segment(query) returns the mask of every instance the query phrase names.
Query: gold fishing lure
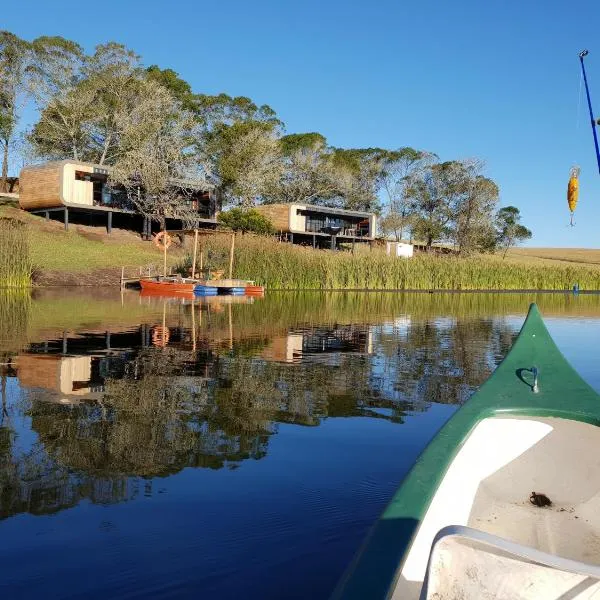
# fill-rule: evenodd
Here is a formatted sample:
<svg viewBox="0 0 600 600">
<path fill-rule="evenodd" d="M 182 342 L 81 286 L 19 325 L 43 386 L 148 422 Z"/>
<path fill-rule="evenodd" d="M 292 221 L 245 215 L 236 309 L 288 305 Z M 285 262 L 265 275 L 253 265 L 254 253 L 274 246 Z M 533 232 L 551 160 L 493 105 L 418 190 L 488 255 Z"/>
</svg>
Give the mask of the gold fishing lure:
<svg viewBox="0 0 600 600">
<path fill-rule="evenodd" d="M 574 225 L 573 220 L 574 213 L 578 201 L 579 189 L 579 181 L 580 167 L 573 167 L 570 172 L 570 176 L 568 184 L 567 194 L 568 206 L 571 213 L 571 217 L 570 224 L 572 227 Z"/>
</svg>

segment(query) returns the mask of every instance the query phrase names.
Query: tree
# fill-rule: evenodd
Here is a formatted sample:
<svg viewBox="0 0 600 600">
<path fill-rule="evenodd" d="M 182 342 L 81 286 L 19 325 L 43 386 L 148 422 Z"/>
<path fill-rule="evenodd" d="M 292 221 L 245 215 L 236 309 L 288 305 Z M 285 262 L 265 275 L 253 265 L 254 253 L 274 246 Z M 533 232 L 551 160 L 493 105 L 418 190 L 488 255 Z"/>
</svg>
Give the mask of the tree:
<svg viewBox="0 0 600 600">
<path fill-rule="evenodd" d="M 434 243 L 448 238 L 450 233 L 450 225 L 452 218 L 450 191 L 453 167 L 452 163 L 438 163 L 413 173 L 407 177 L 405 193 L 410 211 L 414 214 L 413 233 L 416 238 L 425 241 L 428 251 Z"/>
<path fill-rule="evenodd" d="M 338 175 L 341 191 L 339 205 L 346 209 L 377 212 L 379 208 L 378 195 L 378 180 L 381 169 L 381 149 L 373 148 L 344 149 L 336 148 L 333 152 L 332 160 Z"/>
<path fill-rule="evenodd" d="M 282 164 L 280 158 L 278 139 L 270 126 L 259 122 L 249 121 L 221 127 L 218 135 L 211 147 L 211 156 L 209 160 L 215 165 L 221 189 L 227 201 L 248 208 L 260 201 L 276 186 L 280 178 Z"/>
<path fill-rule="evenodd" d="M 491 180 L 480 174 L 484 164 L 476 160 L 453 161 L 448 180 L 447 192 L 450 196 L 451 206 L 453 217 L 451 228 L 451 236 L 460 254 L 467 254 L 487 248 L 494 237 L 493 222 L 494 217 L 493 212 L 498 201 L 499 193 L 498 186 Z"/>
<path fill-rule="evenodd" d="M 406 230 L 410 228 L 413 220 L 407 194 L 405 192 L 406 185 L 409 175 L 431 164 L 437 158 L 434 154 L 406 147 L 395 150 L 381 150 L 379 157 L 380 165 L 377 183 L 378 190 L 383 193 L 384 200 L 386 207 L 386 213 L 380 223 L 383 232 L 387 234 L 393 234 L 398 242 L 402 239 Z"/>
<path fill-rule="evenodd" d="M 52 49 L 58 44 L 58 52 L 40 51 L 35 76 L 39 100 L 46 103 L 41 110 L 40 118 L 29 138 L 40 155 L 55 158 L 70 158 L 101 164 L 114 164 L 122 150 L 123 127 L 128 123 L 128 115 L 140 116 L 138 105 L 145 102 L 145 97 L 159 86 L 155 83 L 150 84 L 139 64 L 139 57 L 120 44 L 110 43 L 98 46 L 93 55 L 86 57 L 68 44 L 53 42 Z M 63 80 L 61 69 L 65 62 L 72 77 L 67 81 Z"/>
<path fill-rule="evenodd" d="M 26 73 L 29 56 L 29 44 L 8 31 L 0 31 L 0 143 L 2 147 L 2 167 L 0 183 L 0 191 L 8 191 L 8 176 L 9 150 L 14 138 L 19 116 L 19 112 L 26 93 L 27 85 Z"/>
<path fill-rule="evenodd" d="M 292 134 L 284 136 L 279 140 L 279 145 L 281 165 L 279 173 L 280 177 L 269 189 L 264 202 L 309 203 L 316 202 L 331 198 L 340 193 L 340 183 L 337 171 L 332 161 L 325 137 L 318 133 L 313 133 Z"/>
<path fill-rule="evenodd" d="M 129 199 L 142 214 L 160 223 L 161 229 L 165 228 L 167 218 L 179 218 L 189 227 L 194 224 L 197 216 L 187 198 L 190 187 L 188 181 L 177 181 L 183 178 L 201 179 L 202 174 L 190 148 L 193 141 L 192 132 L 194 125 L 191 115 L 183 110 L 180 104 L 164 87 L 153 81 L 144 81 L 144 92 L 134 109 L 115 114 L 115 127 L 119 130 L 120 142 L 119 152 L 110 174 L 110 181 L 124 188 Z"/>
<path fill-rule="evenodd" d="M 265 216 L 255 209 L 246 209 L 235 207 L 227 211 L 221 212 L 218 217 L 220 223 L 234 231 L 239 231 L 243 233 L 252 232 L 261 235 L 268 235 L 273 233 L 274 229 L 270 220 Z"/>
<path fill-rule="evenodd" d="M 393 235 L 395 241 L 400 242 L 403 238 L 403 233 L 410 224 L 408 216 L 394 211 L 390 211 L 379 220 L 379 227 L 383 235 L 387 237 Z"/>
<path fill-rule="evenodd" d="M 496 240 L 499 247 L 504 248 L 503 259 L 505 258 L 509 249 L 513 246 L 532 237 L 532 232 L 520 223 L 521 218 L 519 209 L 513 206 L 508 206 L 499 209 L 496 215 Z"/>
</svg>

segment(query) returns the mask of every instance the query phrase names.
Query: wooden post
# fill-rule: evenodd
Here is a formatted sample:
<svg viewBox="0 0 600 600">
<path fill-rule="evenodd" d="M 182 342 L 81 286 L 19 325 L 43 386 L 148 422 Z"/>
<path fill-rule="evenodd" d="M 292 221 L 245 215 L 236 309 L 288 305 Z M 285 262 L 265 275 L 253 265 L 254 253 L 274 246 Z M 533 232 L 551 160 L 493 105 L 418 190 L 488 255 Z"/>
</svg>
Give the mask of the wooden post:
<svg viewBox="0 0 600 600">
<path fill-rule="evenodd" d="M 163 239 L 163 255 L 164 261 L 163 259 L 164 265 L 164 275 L 166 278 L 167 272 L 167 246 L 166 239 L 167 238 Z"/>
<path fill-rule="evenodd" d="M 202 272 L 204 267 L 203 258 L 204 258 L 203 251 L 203 246 L 204 245 L 200 244 L 199 264 L 199 268 L 200 272 Z"/>
<path fill-rule="evenodd" d="M 235 244 L 235 232 L 232 234 L 231 243 L 229 261 L 229 279 L 232 279 L 233 273 L 234 254 Z"/>
<path fill-rule="evenodd" d="M 194 231 L 194 247 L 193 251 L 192 272 L 192 278 L 196 278 L 196 261 L 197 257 L 198 239 L 198 230 L 197 227 Z"/>
<path fill-rule="evenodd" d="M 229 336 L 229 348 L 233 350 L 233 333 L 232 312 L 232 305 L 228 303 L 228 314 Z"/>
<path fill-rule="evenodd" d="M 65 231 L 68 231 L 69 223 L 69 214 L 68 209 L 66 206 L 64 209 L 64 227 Z"/>
<path fill-rule="evenodd" d="M 45 220 L 48 221 L 49 221 L 50 217 L 50 215 L 49 211 L 45 211 Z"/>
<path fill-rule="evenodd" d="M 112 218 L 113 214 L 112 211 L 108 211 L 107 214 L 107 233 L 110 234 L 111 234 L 112 230 Z"/>
<path fill-rule="evenodd" d="M 124 286 L 124 266 L 122 266 L 121 275 L 120 289 L 123 290 Z"/>
<path fill-rule="evenodd" d="M 196 307 L 194 302 L 193 300 L 191 306 L 192 316 L 192 348 L 195 353 L 196 350 L 196 333 L 195 312 Z"/>
</svg>

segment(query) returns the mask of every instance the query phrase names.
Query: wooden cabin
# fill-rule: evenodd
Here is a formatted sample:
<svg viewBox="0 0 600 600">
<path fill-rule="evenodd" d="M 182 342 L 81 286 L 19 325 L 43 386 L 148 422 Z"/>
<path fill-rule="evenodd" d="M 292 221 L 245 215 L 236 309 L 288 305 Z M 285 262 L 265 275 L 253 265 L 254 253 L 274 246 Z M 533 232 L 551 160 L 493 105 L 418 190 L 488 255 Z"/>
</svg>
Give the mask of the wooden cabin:
<svg viewBox="0 0 600 600">
<path fill-rule="evenodd" d="M 62 212 L 64 216 L 65 228 L 68 228 L 69 214 L 106 215 L 109 233 L 112 227 L 112 214 L 116 213 L 141 216 L 123 189 L 108 183 L 110 167 L 71 160 L 64 160 L 25 167 L 21 172 L 19 180 L 20 184 L 19 204 L 22 209 L 35 213 L 43 213 L 49 218 L 49 212 Z M 201 181 L 173 180 L 173 187 L 181 190 L 183 200 L 190 203 L 193 209 L 198 215 L 198 225 L 206 224 L 216 225 L 217 204 L 214 186 Z M 150 233 L 148 220 L 144 219 L 144 233 Z"/>
<path fill-rule="evenodd" d="M 336 240 L 343 242 L 371 242 L 375 238 L 376 230 L 376 215 L 372 213 L 345 210 L 305 204 L 265 204 L 257 207 L 257 210 L 270 219 L 275 229 L 280 232 L 285 234 L 288 241 L 299 243 L 312 243 L 313 247 L 321 247 L 325 246 L 334 248 Z"/>
</svg>

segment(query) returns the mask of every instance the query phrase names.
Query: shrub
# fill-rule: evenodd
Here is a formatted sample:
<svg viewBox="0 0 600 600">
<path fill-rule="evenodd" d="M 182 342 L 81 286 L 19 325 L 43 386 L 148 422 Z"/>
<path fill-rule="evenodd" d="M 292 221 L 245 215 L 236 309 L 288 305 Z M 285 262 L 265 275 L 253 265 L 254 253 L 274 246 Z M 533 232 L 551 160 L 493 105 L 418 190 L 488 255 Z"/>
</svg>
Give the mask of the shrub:
<svg viewBox="0 0 600 600">
<path fill-rule="evenodd" d="M 238 231 L 244 233 L 252 232 L 261 235 L 269 235 L 274 233 L 274 229 L 270 220 L 255 209 L 232 208 L 230 210 L 220 213 L 218 219 L 220 223 L 234 231 Z"/>
</svg>

